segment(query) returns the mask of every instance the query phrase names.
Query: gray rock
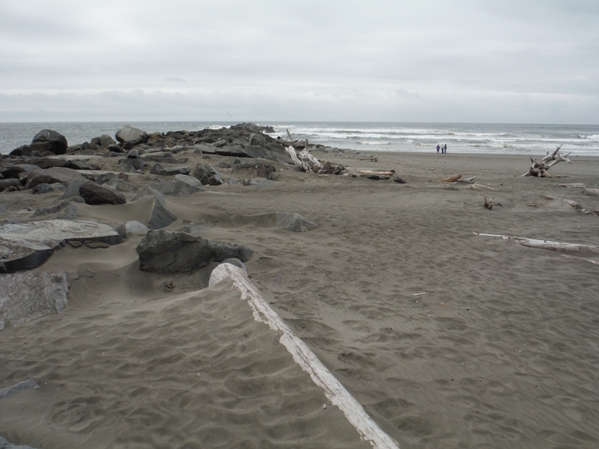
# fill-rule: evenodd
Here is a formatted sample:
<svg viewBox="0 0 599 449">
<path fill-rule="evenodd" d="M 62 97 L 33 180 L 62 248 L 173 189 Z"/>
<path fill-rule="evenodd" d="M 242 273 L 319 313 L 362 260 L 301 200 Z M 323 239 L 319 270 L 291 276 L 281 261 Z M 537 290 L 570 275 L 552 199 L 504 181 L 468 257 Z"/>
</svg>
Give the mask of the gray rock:
<svg viewBox="0 0 599 449">
<path fill-rule="evenodd" d="M 163 167 L 160 163 L 156 163 L 151 169 L 150 173 L 162 176 L 174 176 L 179 174 L 188 175 L 190 171 L 189 167 L 184 166 L 170 167 Z"/>
<path fill-rule="evenodd" d="M 18 224 L 5 224 L 0 226 L 0 273 L 10 273 L 34 268 L 42 264 L 54 251 L 62 246 L 67 242 L 75 241 L 82 242 L 102 242 L 111 245 L 122 243 L 122 239 L 113 228 L 103 224 L 85 221 L 79 222 L 57 219 Z"/>
<path fill-rule="evenodd" d="M 209 230 L 209 228 L 203 227 L 198 225 L 194 223 L 190 223 L 179 229 L 179 232 L 187 233 L 196 236 L 201 234 L 199 233 Z"/>
<path fill-rule="evenodd" d="M 25 172 L 27 173 L 39 169 L 38 165 L 28 164 L 14 164 L 16 165 L 11 165 L 0 167 L 0 174 L 2 174 L 4 178 L 18 178 L 21 173 Z"/>
<path fill-rule="evenodd" d="M 124 239 L 128 238 L 132 235 L 136 235 L 145 234 L 149 231 L 149 228 L 142 223 L 138 221 L 133 220 L 127 222 L 120 225 L 116 228 L 116 232 Z"/>
<path fill-rule="evenodd" d="M 177 174 L 179 175 L 175 175 L 174 180 L 182 182 L 190 186 L 195 187 L 199 187 L 202 185 L 200 181 L 196 178 L 195 177 L 183 174 Z"/>
<path fill-rule="evenodd" d="M 65 167 L 70 168 L 76 170 L 96 170 L 97 168 L 91 165 L 85 161 L 83 160 L 71 160 L 73 161 L 68 161 L 65 166 Z"/>
<path fill-rule="evenodd" d="M 220 174 L 213 169 L 210 165 L 206 164 L 197 164 L 192 175 L 204 185 L 220 185 L 224 183 Z"/>
<path fill-rule="evenodd" d="M 150 136 L 144 131 L 130 126 L 125 126 L 116 133 L 116 140 L 121 143 L 130 145 L 130 147 L 147 142 Z"/>
<path fill-rule="evenodd" d="M 245 161 L 239 164 L 233 166 L 232 174 L 250 178 L 263 178 L 268 180 L 272 180 L 273 173 L 276 172 L 276 167 L 271 162 L 263 160 L 252 160 L 248 161 Z"/>
<path fill-rule="evenodd" d="M 214 262 L 219 262 L 231 258 L 235 258 L 244 262 L 249 260 L 253 252 L 249 248 L 239 245 L 221 243 L 208 241 L 202 237 L 180 232 L 169 232 L 161 230 L 148 232 L 136 249 L 140 262 L 140 270 L 149 272 L 178 273 L 195 271 L 205 267 Z"/>
<path fill-rule="evenodd" d="M 137 149 L 133 149 L 127 154 L 127 158 L 131 159 L 135 159 L 139 157 L 139 150 Z"/>
<path fill-rule="evenodd" d="M 119 159 L 118 164 L 124 171 L 130 172 L 134 172 L 139 170 L 143 170 L 145 163 L 143 159 L 139 158 L 125 158 L 123 159 Z"/>
<path fill-rule="evenodd" d="M 12 156 L 31 156 L 32 154 L 30 145 L 23 145 L 13 150 L 9 153 Z"/>
<path fill-rule="evenodd" d="M 275 226 L 278 228 L 282 228 L 290 230 L 296 232 L 306 232 L 318 228 L 318 225 L 308 220 L 299 214 L 292 213 L 288 213 L 276 212 L 276 221 Z"/>
<path fill-rule="evenodd" d="M 80 215 L 78 209 L 73 203 L 76 202 L 85 203 L 81 197 L 76 196 L 61 202 L 55 205 L 48 208 L 44 208 L 36 209 L 34 213 L 33 212 L 33 217 L 45 216 L 54 215 L 54 219 L 72 220 Z"/>
<path fill-rule="evenodd" d="M 61 167 L 65 167 L 68 161 L 64 158 L 48 157 L 43 157 L 39 158 L 32 158 L 29 163 L 36 165 L 40 168 L 46 168 Z M 48 153 L 51 154 L 53 153 Z"/>
<path fill-rule="evenodd" d="M 187 183 L 180 180 L 174 180 L 172 181 L 155 183 L 151 185 L 152 188 L 160 192 L 165 195 L 169 196 L 182 197 L 188 197 L 195 193 L 199 192 L 201 189 L 195 186 L 192 186 Z"/>
<path fill-rule="evenodd" d="M 31 389 L 35 390 L 39 389 L 39 385 L 32 379 L 28 379 L 30 380 L 23 381 L 5 388 L 0 388 L 0 400 L 13 395 L 21 391 L 26 390 L 31 390 Z M 0 282 L 2 282 L 1 277 Z"/>
<path fill-rule="evenodd" d="M 116 143 L 116 141 L 110 136 L 106 134 L 103 135 L 99 137 L 97 137 L 92 138 L 89 145 L 93 148 L 98 147 L 105 148 L 111 145 L 117 144 Z"/>
<path fill-rule="evenodd" d="M 9 191 L 14 190 L 18 190 L 22 188 L 22 185 L 19 179 L 10 178 L 8 179 L 0 179 L 0 192 L 1 192 L 8 189 Z"/>
<path fill-rule="evenodd" d="M 80 196 L 84 199 L 85 203 L 90 205 L 113 204 L 111 205 L 126 204 L 126 199 L 122 193 L 108 187 L 101 186 L 90 181 L 81 185 L 79 190 Z"/>
<path fill-rule="evenodd" d="M 25 189 L 29 189 L 43 183 L 53 184 L 54 183 L 69 183 L 76 180 L 81 180 L 85 179 L 81 174 L 74 170 L 62 167 L 53 167 L 55 168 L 41 169 L 32 171 L 28 173 L 26 180 Z"/>
<path fill-rule="evenodd" d="M 33 188 L 32 191 L 33 194 L 44 194 L 53 191 L 53 188 L 51 184 L 43 183 L 42 183 Z"/>
<path fill-rule="evenodd" d="M 29 272 L 25 273 L 7 274 L 0 276 L 0 314 L 0 331 L 7 326 L 20 326 L 37 318 L 62 311 L 68 305 L 68 294 L 69 284 L 66 272 Z"/>
<path fill-rule="evenodd" d="M 145 184 L 136 195 L 133 201 L 135 201 L 149 196 L 154 197 L 154 200 L 148 221 L 148 227 L 151 229 L 160 229 L 165 227 L 177 220 L 177 216 L 167 209 L 164 200 L 164 194 Z"/>
<path fill-rule="evenodd" d="M 89 181 L 84 178 L 77 180 L 68 183 L 64 193 L 60 199 L 64 200 L 76 197 L 80 197 L 80 193 L 79 190 L 81 186 Z"/>
<path fill-rule="evenodd" d="M 0 438 L 0 449 L 36 449 L 31 446 L 27 445 L 16 445 L 9 442 L 5 439 L 1 437 Z"/>
<path fill-rule="evenodd" d="M 54 154 L 65 154 L 68 146 L 66 137 L 56 131 L 46 129 L 42 130 L 34 137 L 30 146 L 32 152 L 37 151 L 41 153 L 48 151 Z"/>
<path fill-rule="evenodd" d="M 226 161 L 220 161 L 217 165 L 217 167 L 222 168 L 224 168 L 229 169 L 227 168 L 232 168 L 232 164 Z"/>
</svg>

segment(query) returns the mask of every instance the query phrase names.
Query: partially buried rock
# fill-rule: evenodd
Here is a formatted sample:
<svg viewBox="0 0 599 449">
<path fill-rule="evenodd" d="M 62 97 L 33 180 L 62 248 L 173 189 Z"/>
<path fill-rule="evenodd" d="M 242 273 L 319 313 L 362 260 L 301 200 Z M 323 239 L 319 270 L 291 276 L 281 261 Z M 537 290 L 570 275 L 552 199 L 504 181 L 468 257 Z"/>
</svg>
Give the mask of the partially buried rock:
<svg viewBox="0 0 599 449">
<path fill-rule="evenodd" d="M 20 326 L 37 318 L 62 311 L 68 304 L 68 281 L 66 272 L 53 273 L 49 272 L 29 272 L 27 273 L 8 274 L 0 276 L 0 289 L 2 296 L 0 303 L 0 331 L 7 326 Z"/>
<path fill-rule="evenodd" d="M 0 179 L 0 192 L 7 190 L 8 191 L 19 190 L 22 186 L 21 182 L 17 179 L 11 178 L 7 179 Z"/>
<path fill-rule="evenodd" d="M 54 183 L 69 183 L 73 181 L 85 179 L 81 174 L 74 170 L 63 167 L 53 167 L 55 168 L 41 169 L 32 171 L 27 174 L 26 180 L 25 189 L 29 189 L 43 183 L 53 184 Z"/>
<path fill-rule="evenodd" d="M 0 438 L 0 449 L 36 449 L 31 446 L 27 445 L 19 445 L 13 444 L 9 442 L 5 439 L 1 437 Z"/>
<path fill-rule="evenodd" d="M 156 163 L 151 169 L 150 173 L 162 176 L 173 176 L 181 174 L 188 175 L 190 171 L 189 167 L 184 166 L 170 167 L 163 167 L 160 163 Z"/>
<path fill-rule="evenodd" d="M 296 232 L 306 232 L 318 228 L 318 225 L 308 220 L 299 214 L 291 213 L 285 213 L 277 212 L 276 215 L 276 221 L 275 226 L 279 228 L 284 228 Z"/>
<path fill-rule="evenodd" d="M 206 164 L 197 164 L 192 175 L 204 185 L 214 185 L 212 186 L 220 185 L 224 183 L 219 173 L 214 170 L 210 165 Z"/>
<path fill-rule="evenodd" d="M 101 186 L 90 181 L 81 185 L 79 191 L 81 196 L 86 204 L 93 205 L 109 204 L 116 205 L 126 203 L 126 199 L 122 193 L 108 187 Z"/>
<path fill-rule="evenodd" d="M 273 174 L 276 170 L 275 166 L 271 163 L 267 161 L 263 160 L 252 160 L 250 161 L 244 162 L 237 164 L 233 166 L 232 174 L 241 175 L 245 177 L 254 178 L 263 178 L 271 181 Z"/>
<path fill-rule="evenodd" d="M 48 152 L 55 154 L 65 154 L 68 146 L 67 140 L 65 136 L 55 131 L 47 129 L 43 129 L 34 138 L 30 146 L 32 152 L 37 151 L 41 153 Z"/>
<path fill-rule="evenodd" d="M 153 202 L 148 220 L 148 228 L 153 229 L 160 229 L 165 227 L 177 220 L 177 216 L 175 214 L 168 210 L 165 204 L 165 200 L 164 195 L 160 192 L 145 184 L 135 197 L 133 201 L 139 200 L 149 196 L 153 198 Z"/>
<path fill-rule="evenodd" d="M 113 228 L 103 224 L 85 221 L 79 222 L 58 219 L 19 224 L 5 224 L 0 226 L 0 273 L 11 273 L 34 268 L 40 265 L 57 249 L 63 246 L 67 242 L 75 241 L 86 242 L 102 242 L 111 245 L 122 243 L 122 239 Z"/>
<path fill-rule="evenodd" d="M 179 273 L 195 271 L 205 267 L 214 262 L 218 263 L 230 258 L 234 258 L 244 262 L 249 261 L 253 251 L 244 246 L 209 241 L 201 237 L 179 232 L 169 232 L 160 230 L 148 232 L 136 249 L 140 259 L 140 270 L 150 272 L 173 273 Z"/>
<path fill-rule="evenodd" d="M 146 234 L 150 229 L 139 221 L 132 220 L 127 222 L 120 225 L 116 228 L 117 233 L 124 239 L 128 238 L 132 235 L 141 235 Z"/>
</svg>

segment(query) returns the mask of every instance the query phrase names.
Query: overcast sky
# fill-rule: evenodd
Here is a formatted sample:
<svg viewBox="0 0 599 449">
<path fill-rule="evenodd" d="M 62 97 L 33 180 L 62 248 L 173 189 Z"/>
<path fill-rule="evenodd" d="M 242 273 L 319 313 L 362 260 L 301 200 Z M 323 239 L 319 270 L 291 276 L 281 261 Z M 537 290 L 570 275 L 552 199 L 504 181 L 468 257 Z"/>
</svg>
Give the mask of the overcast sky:
<svg viewBox="0 0 599 449">
<path fill-rule="evenodd" d="M 318 121 L 401 121 L 599 124 L 599 0 L 400 0 L 301 0 L 143 0 L 0 0 L 0 121 L 232 120 L 275 121 L 297 120 Z"/>
</svg>

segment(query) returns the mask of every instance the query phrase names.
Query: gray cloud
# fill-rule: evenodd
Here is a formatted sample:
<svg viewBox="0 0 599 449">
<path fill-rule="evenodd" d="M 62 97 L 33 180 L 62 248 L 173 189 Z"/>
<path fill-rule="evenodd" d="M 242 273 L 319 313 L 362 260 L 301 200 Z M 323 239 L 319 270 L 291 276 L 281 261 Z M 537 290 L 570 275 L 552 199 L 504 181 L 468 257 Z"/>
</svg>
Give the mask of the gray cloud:
<svg viewBox="0 0 599 449">
<path fill-rule="evenodd" d="M 193 120 L 222 120 L 227 111 L 245 120 L 363 120 L 599 123 L 599 30 L 595 25 L 599 16 L 598 2 L 581 0 L 559 1 L 508 0 L 503 2 L 464 0 L 449 3 L 435 0 L 393 2 L 374 0 L 354 5 L 339 1 L 199 1 L 183 0 L 134 2 L 129 0 L 75 1 L 0 0 L 0 120 Z"/>
</svg>

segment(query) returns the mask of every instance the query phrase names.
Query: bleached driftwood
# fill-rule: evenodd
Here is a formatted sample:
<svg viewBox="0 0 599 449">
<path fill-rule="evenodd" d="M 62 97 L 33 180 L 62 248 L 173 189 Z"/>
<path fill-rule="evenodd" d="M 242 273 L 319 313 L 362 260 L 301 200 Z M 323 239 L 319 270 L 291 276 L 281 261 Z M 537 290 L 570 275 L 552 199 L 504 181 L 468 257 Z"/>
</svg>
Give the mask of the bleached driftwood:
<svg viewBox="0 0 599 449">
<path fill-rule="evenodd" d="M 456 174 L 438 181 L 444 183 L 449 183 L 458 181 L 462 176 L 461 174 Z"/>
<path fill-rule="evenodd" d="M 584 214 L 590 214 L 594 212 L 584 209 L 580 203 L 575 201 L 563 198 L 546 195 L 544 197 L 550 200 L 558 200 L 563 201 L 575 209 Z"/>
<path fill-rule="evenodd" d="M 551 176 L 548 171 L 550 168 L 558 163 L 563 161 L 567 162 L 571 165 L 571 160 L 567 157 L 572 153 L 568 153 L 566 156 L 560 154 L 559 151 L 562 145 L 561 145 L 551 154 L 549 154 L 542 159 L 541 162 L 537 162 L 531 157 L 532 164 L 528 172 L 521 176 L 552 177 Z"/>
<path fill-rule="evenodd" d="M 534 248 L 545 249 L 561 252 L 579 252 L 583 251 L 588 252 L 599 253 L 599 246 L 575 244 L 527 238 L 502 235 L 480 233 L 474 232 L 475 235 L 501 238 L 505 240 L 512 240 L 520 244 L 520 245 Z"/>
<path fill-rule="evenodd" d="M 486 196 L 484 198 L 484 208 L 490 210 L 492 210 L 493 206 L 496 205 L 502 207 L 503 207 L 501 203 L 493 203 L 493 199 L 491 196 L 488 200 Z"/>
<path fill-rule="evenodd" d="M 392 176 L 396 173 L 395 170 L 358 170 L 359 175 L 360 174 L 365 174 L 383 176 Z"/>
<path fill-rule="evenodd" d="M 322 162 L 308 152 L 309 145 L 308 140 L 305 140 L 304 149 L 299 153 L 296 152 L 295 148 L 291 145 L 285 147 L 285 150 L 292 160 L 292 162 L 306 172 L 312 172 L 320 174 L 342 174 L 346 170 L 345 166 L 338 164 L 332 164 L 330 161 Z"/>
<path fill-rule="evenodd" d="M 580 260 L 588 262 L 594 264 L 599 265 L 599 261 L 597 261 L 580 257 L 568 255 L 563 254 L 562 256 L 571 259 Z"/>
<path fill-rule="evenodd" d="M 315 384 L 323 390 L 327 398 L 343 412 L 347 419 L 356 429 L 364 440 L 368 441 L 374 449 L 399 449 L 397 443 L 382 430 L 370 417 L 365 411 L 363 406 L 355 399 L 331 373 L 301 339 L 294 335 L 292 331 L 271 307 L 249 280 L 243 270 L 231 264 L 225 263 L 215 267 L 210 277 L 209 286 L 213 287 L 221 281 L 228 278 L 232 281 L 234 287 L 241 292 L 241 300 L 246 300 L 252 310 L 254 319 L 267 325 L 274 331 L 282 333 L 279 341 L 287 350 L 295 361 L 310 377 Z"/>
<path fill-rule="evenodd" d="M 469 178 L 460 178 L 455 182 L 470 184 L 474 184 L 476 181 L 476 177 L 471 177 Z"/>
<path fill-rule="evenodd" d="M 599 189 L 584 188 L 583 192 L 585 195 L 594 196 L 599 196 Z"/>
</svg>

